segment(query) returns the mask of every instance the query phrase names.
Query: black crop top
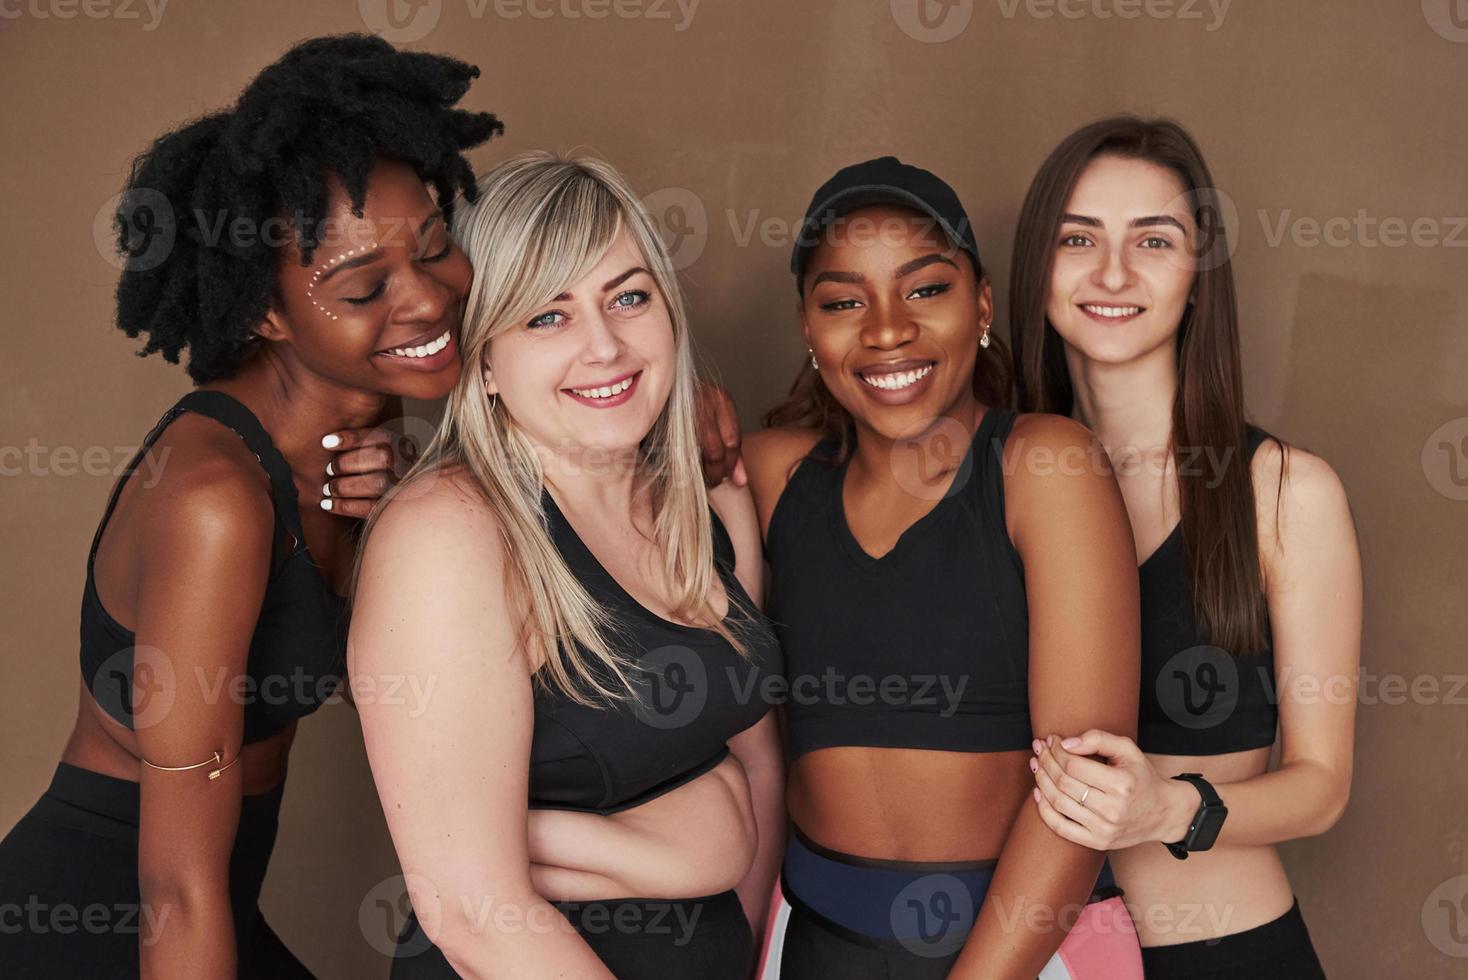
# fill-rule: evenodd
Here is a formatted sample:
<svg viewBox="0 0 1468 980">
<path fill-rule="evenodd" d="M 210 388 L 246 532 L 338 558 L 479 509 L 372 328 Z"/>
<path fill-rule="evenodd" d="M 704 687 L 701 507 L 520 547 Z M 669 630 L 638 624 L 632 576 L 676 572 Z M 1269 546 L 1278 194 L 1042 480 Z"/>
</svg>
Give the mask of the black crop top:
<svg viewBox="0 0 1468 980">
<path fill-rule="evenodd" d="M 1208 756 L 1264 747 L 1275 742 L 1277 722 L 1273 652 L 1267 617 L 1264 648 L 1240 657 L 1208 644 L 1194 616 L 1189 576 L 1180 526 L 1175 526 L 1171 534 L 1140 566 L 1142 690 L 1139 705 L 1138 745 L 1146 752 L 1182 756 Z M 1274 437 L 1254 426 L 1247 427 L 1249 461 L 1263 441 Z"/>
<path fill-rule="evenodd" d="M 631 674 L 638 699 L 595 706 L 582 705 L 557 692 L 536 686 L 529 780 L 529 807 L 612 813 L 645 803 L 713 769 L 728 755 L 727 740 L 756 723 L 770 707 L 770 680 L 781 673 L 780 649 L 766 621 L 750 601 L 735 575 L 734 546 L 719 518 L 711 511 L 715 564 L 730 601 L 726 623 L 748 648 L 748 660 L 715 631 L 671 622 L 653 614 L 630 596 L 594 557 L 546 491 L 541 501 L 552 538 L 569 568 L 593 598 L 609 611 L 637 664 Z"/>
<path fill-rule="evenodd" d="M 338 686 L 343 663 L 347 622 L 344 599 L 331 591 L 319 574 L 307 551 L 289 466 L 255 416 L 239 401 L 221 392 L 200 390 L 187 394 L 159 420 L 115 486 L 90 548 L 80 615 L 80 657 L 83 677 L 97 702 L 114 719 L 129 728 L 156 723 L 166 712 L 177 685 L 198 683 L 222 697 L 243 700 L 243 742 L 264 740 L 317 708 Z M 101 603 L 92 573 L 98 545 L 125 483 L 166 427 L 184 411 L 209 417 L 235 432 L 260 462 L 269 477 L 277 531 L 277 548 L 248 654 L 245 683 L 237 688 L 192 671 L 174 670 L 165 658 L 149 658 L 146 674 L 137 683 L 144 688 L 141 702 L 134 704 L 135 634 L 114 620 Z"/>
<path fill-rule="evenodd" d="M 1004 512 L 1002 447 L 1015 421 L 1015 412 L 994 406 L 985 413 L 946 496 L 902 534 L 890 553 L 876 559 L 864 552 L 846 523 L 842 489 L 847 465 L 831 465 L 836 442 L 824 439 L 801 461 L 777 503 L 767 534 L 767 553 L 772 573 L 768 612 L 783 647 L 789 688 L 785 715 L 791 761 L 812 750 L 836 746 L 900 747 L 979 752 L 1027 749 L 1033 737 L 1028 709 L 1028 615 L 1022 563 L 1008 535 Z"/>
</svg>

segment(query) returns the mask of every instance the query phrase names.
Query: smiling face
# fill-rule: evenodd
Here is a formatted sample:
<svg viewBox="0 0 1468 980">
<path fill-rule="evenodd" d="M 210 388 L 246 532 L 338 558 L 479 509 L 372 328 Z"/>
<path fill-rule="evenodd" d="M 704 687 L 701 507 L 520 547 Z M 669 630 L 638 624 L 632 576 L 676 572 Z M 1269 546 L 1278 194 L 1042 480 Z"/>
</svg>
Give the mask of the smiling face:
<svg viewBox="0 0 1468 980">
<path fill-rule="evenodd" d="M 1143 160 L 1103 154 L 1090 162 L 1075 185 L 1062 216 L 1046 304 L 1046 316 L 1070 349 L 1095 362 L 1125 363 L 1174 345 L 1196 276 L 1192 245 L 1198 230 L 1188 208 L 1183 181 L 1171 169 Z"/>
<path fill-rule="evenodd" d="M 508 411 L 517 425 L 537 446 L 563 456 L 586 448 L 613 453 L 637 449 L 665 408 L 675 377 L 677 351 L 672 318 L 637 243 L 624 227 L 590 272 L 547 304 L 493 335 L 488 344 L 484 390 L 499 397 L 500 410 Z"/>
<path fill-rule="evenodd" d="M 935 242 L 933 222 L 914 210 L 893 205 L 858 209 L 847 216 L 851 234 L 823 237 L 803 269 L 801 312 L 803 332 L 828 390 L 859 424 L 889 439 L 913 437 L 941 416 L 958 417 L 974 404 L 973 379 L 980 340 L 994 313 L 989 283 L 977 281 L 970 257 L 941 237 Z M 857 234 L 862 227 L 881 230 L 871 234 Z"/>
<path fill-rule="evenodd" d="M 467 258 L 449 236 L 443 217 L 422 180 L 406 165 L 384 161 L 377 164 L 369 177 L 361 218 L 353 216 L 347 193 L 334 181 L 311 266 L 303 267 L 294 244 L 281 250 L 277 304 L 258 333 L 318 375 L 343 386 L 383 394 L 432 400 L 446 395 L 461 371 L 457 340 L 463 304 L 473 274 Z"/>
</svg>

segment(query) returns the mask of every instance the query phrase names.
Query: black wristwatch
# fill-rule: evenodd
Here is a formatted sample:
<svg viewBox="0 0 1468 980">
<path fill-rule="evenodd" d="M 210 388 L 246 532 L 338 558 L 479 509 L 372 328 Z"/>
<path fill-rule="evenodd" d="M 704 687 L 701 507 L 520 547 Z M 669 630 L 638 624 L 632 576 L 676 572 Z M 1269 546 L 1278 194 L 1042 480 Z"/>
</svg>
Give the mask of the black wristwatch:
<svg viewBox="0 0 1468 980">
<path fill-rule="evenodd" d="M 1182 773 L 1171 778 L 1191 783 L 1200 794 L 1202 801 L 1191 822 L 1186 835 L 1182 840 L 1174 843 L 1163 842 L 1169 851 L 1178 859 L 1186 859 L 1190 852 L 1207 850 L 1212 847 L 1222 827 L 1228 811 L 1213 786 L 1198 773 Z"/>
</svg>

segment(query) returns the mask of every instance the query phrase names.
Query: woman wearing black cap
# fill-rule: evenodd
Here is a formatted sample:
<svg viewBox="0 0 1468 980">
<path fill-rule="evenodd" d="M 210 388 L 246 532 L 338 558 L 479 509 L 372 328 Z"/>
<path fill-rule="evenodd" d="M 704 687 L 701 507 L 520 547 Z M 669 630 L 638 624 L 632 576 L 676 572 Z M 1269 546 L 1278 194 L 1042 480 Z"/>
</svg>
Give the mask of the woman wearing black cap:
<svg viewBox="0 0 1468 980">
<path fill-rule="evenodd" d="M 1095 122 L 1066 137 L 1042 165 L 1030 189 L 1017 234 L 1011 294 L 1022 407 L 1071 415 L 1094 428 L 1117 463 L 1141 566 L 1142 685 L 1138 736 L 1107 729 L 1058 731 L 1039 759 L 1037 811 L 1061 837 L 1108 851 L 1136 909 L 1147 977 L 1304 978 L 1324 976 L 1275 844 L 1326 832 L 1340 816 L 1349 798 L 1361 622 L 1361 560 L 1345 492 L 1328 463 L 1245 422 L 1236 305 L 1226 228 L 1206 220 L 1218 214 L 1218 196 L 1197 144 L 1176 122 L 1122 117 Z M 1277 733 L 1282 745 L 1278 767 L 1269 767 Z"/>
<path fill-rule="evenodd" d="M 1136 937 L 1099 851 L 1058 838 L 1029 803 L 1035 736 L 1096 726 L 1126 732 L 1136 724 L 1138 649 L 1135 559 L 1121 496 L 1096 442 L 1081 425 L 1053 415 L 1017 415 L 1008 405 L 1007 359 L 991 331 L 993 300 L 966 215 L 952 190 L 936 176 L 888 157 L 844 169 L 816 193 L 793 256 L 800 320 L 810 359 L 787 398 L 743 446 L 772 568 L 767 609 L 778 630 L 787 664 L 788 807 L 793 826 L 781 879 L 788 917 L 768 956 L 783 977 L 1139 977 Z"/>
<path fill-rule="evenodd" d="M 117 291 L 117 326 L 175 363 L 186 349 L 195 389 L 164 414 L 112 494 L 90 551 L 81 612 L 81 687 L 77 721 L 49 789 L 0 844 L 0 963 L 5 977 L 310 976 L 261 919 L 257 901 L 275 839 L 288 756 L 297 722 L 334 692 L 344 663 L 343 589 L 356 550 L 353 529 L 330 512 L 344 493 L 374 496 L 381 483 L 342 477 L 343 429 L 372 422 L 390 397 L 441 398 L 459 376 L 456 329 L 472 270 L 447 233 L 445 212 L 456 193 L 475 193 L 464 152 L 499 130 L 493 116 L 453 108 L 479 71 L 453 58 L 399 52 L 377 37 L 343 36 L 305 41 L 257 76 L 232 110 L 214 113 L 161 137 L 135 163 L 118 217 L 129 258 Z"/>
</svg>

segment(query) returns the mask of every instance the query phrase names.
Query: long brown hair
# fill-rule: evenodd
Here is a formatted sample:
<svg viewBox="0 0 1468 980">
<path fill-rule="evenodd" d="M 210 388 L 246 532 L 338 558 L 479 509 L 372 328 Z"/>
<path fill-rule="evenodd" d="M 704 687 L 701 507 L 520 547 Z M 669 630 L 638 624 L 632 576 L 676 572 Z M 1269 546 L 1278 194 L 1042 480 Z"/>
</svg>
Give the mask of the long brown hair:
<svg viewBox="0 0 1468 980">
<path fill-rule="evenodd" d="M 1268 643 L 1267 622 L 1243 401 L 1236 296 L 1218 194 L 1200 150 L 1189 134 L 1173 120 L 1117 116 L 1092 123 L 1067 136 L 1042 164 L 1027 193 L 1016 233 L 1010 292 L 1017 395 L 1020 411 L 1072 414 L 1074 394 L 1061 338 L 1045 316 L 1061 218 L 1076 184 L 1090 162 L 1103 154 L 1142 160 L 1170 169 L 1180 179 L 1203 241 L 1192 243 L 1198 262 L 1192 302 L 1181 321 L 1177 343 L 1177 387 L 1172 412 L 1171 454 L 1177 468 L 1181 531 L 1196 617 L 1210 643 L 1238 654 L 1261 650 Z M 1215 474 L 1195 465 L 1198 449 L 1225 463 Z"/>
<path fill-rule="evenodd" d="M 807 358 L 802 364 L 785 398 L 761 418 L 764 427 L 799 426 L 817 429 L 823 437 L 837 440 L 837 450 L 831 462 L 839 465 L 853 449 L 855 438 L 855 422 L 851 415 L 829 391 L 818 372 Z M 1011 404 L 1010 354 L 1003 341 L 991 325 L 988 349 L 980 346 L 974 368 L 972 387 L 976 398 L 986 406 L 1007 406 Z M 969 255 L 974 271 L 976 285 L 983 286 L 985 274 L 979 262 Z M 797 277 L 797 289 L 803 289 L 803 277 Z M 956 252 L 960 247 L 949 241 Z"/>
</svg>

